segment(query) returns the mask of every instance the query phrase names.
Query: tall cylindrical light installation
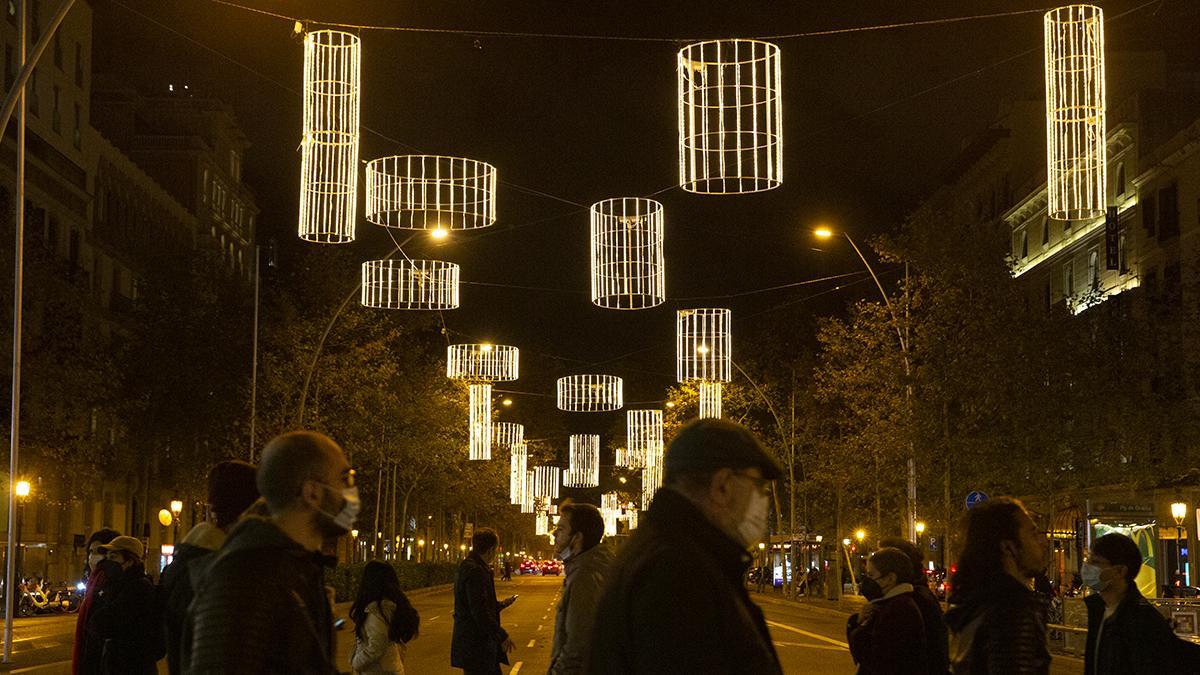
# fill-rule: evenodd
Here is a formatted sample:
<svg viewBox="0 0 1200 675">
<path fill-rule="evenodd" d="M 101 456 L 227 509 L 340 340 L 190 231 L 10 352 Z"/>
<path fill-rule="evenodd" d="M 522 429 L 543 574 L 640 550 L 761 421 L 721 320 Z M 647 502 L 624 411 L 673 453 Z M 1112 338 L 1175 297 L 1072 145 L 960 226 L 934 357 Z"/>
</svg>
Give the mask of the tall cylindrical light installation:
<svg viewBox="0 0 1200 675">
<path fill-rule="evenodd" d="M 333 30 L 320 30 L 307 33 L 304 40 L 303 124 L 301 143 L 301 183 L 299 217 L 299 238 L 319 243 L 348 243 L 355 239 L 359 145 L 361 54 L 359 38 L 351 33 Z"/>
</svg>

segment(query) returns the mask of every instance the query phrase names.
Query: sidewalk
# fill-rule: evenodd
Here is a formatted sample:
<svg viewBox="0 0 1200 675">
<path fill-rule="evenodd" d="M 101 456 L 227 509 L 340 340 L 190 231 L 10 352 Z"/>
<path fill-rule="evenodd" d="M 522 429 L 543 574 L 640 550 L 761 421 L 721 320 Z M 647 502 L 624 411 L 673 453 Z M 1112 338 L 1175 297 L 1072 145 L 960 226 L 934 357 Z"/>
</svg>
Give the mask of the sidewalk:
<svg viewBox="0 0 1200 675">
<path fill-rule="evenodd" d="M 782 593 L 773 590 L 758 594 L 755 587 L 751 586 L 747 589 L 757 601 L 769 604 L 773 604 L 791 607 L 801 607 L 819 613 L 844 617 L 858 612 L 867 601 L 860 595 L 844 595 L 838 600 L 829 600 L 815 596 L 801 596 L 794 600 L 786 598 Z"/>
</svg>

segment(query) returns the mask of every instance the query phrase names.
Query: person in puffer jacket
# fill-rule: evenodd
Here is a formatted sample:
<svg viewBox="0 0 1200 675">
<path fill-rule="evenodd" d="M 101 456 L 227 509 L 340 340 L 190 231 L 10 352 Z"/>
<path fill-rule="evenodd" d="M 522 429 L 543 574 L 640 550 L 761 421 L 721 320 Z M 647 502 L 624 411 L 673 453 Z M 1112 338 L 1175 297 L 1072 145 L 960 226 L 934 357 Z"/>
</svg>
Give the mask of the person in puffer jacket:
<svg viewBox="0 0 1200 675">
<path fill-rule="evenodd" d="M 403 661 L 407 643 L 419 634 L 419 615 L 400 589 L 397 574 L 391 566 L 381 561 L 369 561 L 364 568 L 357 597 L 350 611 L 350 616 L 355 625 L 355 643 L 351 656 L 351 667 L 354 673 L 384 673 L 401 674 L 405 672 Z"/>
</svg>

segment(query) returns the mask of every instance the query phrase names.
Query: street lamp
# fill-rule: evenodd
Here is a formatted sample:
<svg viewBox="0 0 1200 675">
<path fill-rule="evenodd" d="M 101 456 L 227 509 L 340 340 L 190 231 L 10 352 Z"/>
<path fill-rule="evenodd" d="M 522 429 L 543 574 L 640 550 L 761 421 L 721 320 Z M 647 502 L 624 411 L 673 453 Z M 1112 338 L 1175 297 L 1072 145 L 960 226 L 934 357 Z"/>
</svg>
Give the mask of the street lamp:
<svg viewBox="0 0 1200 675">
<path fill-rule="evenodd" d="M 911 367 L 907 335 L 907 323 L 903 330 L 894 307 L 874 270 L 848 232 L 842 231 L 842 234 L 851 246 L 870 275 L 879 291 L 892 320 L 901 350 L 905 373 L 905 403 L 911 408 L 912 391 L 911 378 Z M 907 517 L 909 538 L 915 540 L 916 487 L 915 464 L 912 445 L 910 440 L 910 451 L 907 463 L 908 472 L 907 479 Z M 834 236 L 833 230 L 826 226 L 819 226 L 813 230 L 813 235 L 819 239 L 828 240 Z M 905 289 L 906 300 L 905 305 L 906 320 L 908 309 L 908 287 L 906 282 Z M 905 264 L 905 274 L 907 282 L 907 263 Z"/>
<path fill-rule="evenodd" d="M 863 529 L 858 529 L 855 533 L 855 539 L 861 544 L 865 540 L 866 536 L 866 531 Z"/>
<path fill-rule="evenodd" d="M 31 493 L 31 486 L 29 482 L 23 480 L 17 482 L 15 488 L 15 494 L 18 499 L 18 507 L 16 517 L 15 537 L 16 545 L 16 573 L 15 577 L 18 582 L 22 577 L 23 558 L 22 537 L 22 528 L 24 511 L 26 502 Z M 14 595 L 14 603 L 20 600 Z M 5 589 L 7 593 L 12 589 Z"/>
<path fill-rule="evenodd" d="M 923 535 L 926 527 L 925 523 L 921 521 L 916 522 L 914 527 L 915 531 L 918 536 Z"/>
<path fill-rule="evenodd" d="M 178 535 L 180 515 L 183 509 L 183 502 L 179 500 L 172 500 L 170 503 L 170 508 L 171 512 L 174 517 L 174 529 L 172 543 L 175 544 L 178 542 Z"/>
<path fill-rule="evenodd" d="M 1177 536 L 1176 540 L 1177 566 L 1177 574 L 1183 572 L 1184 568 L 1184 564 L 1182 560 L 1182 525 L 1187 514 L 1187 504 L 1183 502 L 1176 502 L 1171 504 L 1171 514 L 1176 524 Z"/>
</svg>

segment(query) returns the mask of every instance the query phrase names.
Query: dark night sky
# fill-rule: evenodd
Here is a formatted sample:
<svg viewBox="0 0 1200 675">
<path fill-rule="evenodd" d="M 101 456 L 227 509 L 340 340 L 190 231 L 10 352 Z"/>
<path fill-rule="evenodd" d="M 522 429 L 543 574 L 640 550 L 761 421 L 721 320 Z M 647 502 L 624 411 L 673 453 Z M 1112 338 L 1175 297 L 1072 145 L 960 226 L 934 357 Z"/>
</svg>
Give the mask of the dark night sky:
<svg viewBox="0 0 1200 675">
<path fill-rule="evenodd" d="M 488 160 L 500 169 L 499 222 L 490 230 L 455 235 L 435 252 L 409 251 L 459 262 L 466 281 L 553 288 L 553 292 L 465 285 L 461 309 L 445 314 L 450 329 L 472 338 L 519 345 L 524 369 L 556 367 L 534 351 L 594 363 L 648 347 L 640 356 L 603 366 L 625 376 L 628 400 L 659 398 L 673 379 L 674 309 L 691 306 L 730 306 L 735 312 L 734 344 L 773 313 L 763 311 L 831 287 L 816 285 L 726 300 L 688 300 L 859 270 L 848 250 L 814 251 L 806 229 L 824 220 L 863 237 L 895 227 L 919 200 L 938 186 L 938 176 L 965 139 L 991 123 L 1001 99 L 1041 97 L 1041 15 L 1029 14 L 963 23 L 780 41 L 783 57 L 785 179 L 781 189 L 746 197 L 697 196 L 671 188 L 657 197 L 666 207 L 667 304 L 637 313 L 600 310 L 587 301 L 587 204 L 606 197 L 646 195 L 677 184 L 674 43 L 487 37 L 470 36 L 364 31 L 363 124 L 404 145 L 364 132 L 361 159 L 418 151 Z M 231 103 L 253 146 L 245 161 L 247 180 L 260 198 L 260 237 L 289 241 L 283 257 L 329 255 L 318 245 L 296 242 L 302 49 L 286 22 L 201 0 L 96 0 L 95 70 L 115 73 L 144 91 L 161 91 L 172 81 Z M 466 29 L 655 36 L 676 38 L 754 36 L 1045 7 L 1031 0 L 748 2 L 515 3 L 510 1 L 336 2 L 244 0 L 248 5 L 308 19 Z M 1196 31 L 1180 27 L 1184 12 L 1196 23 L 1194 0 L 1167 0 L 1157 12 L 1149 8 L 1108 26 L 1109 51 L 1196 40 Z M 871 288 L 861 285 L 792 307 L 828 314 Z M 387 239 L 364 220 L 354 249 L 363 259 L 379 257 Z M 1142 0 L 1101 2 L 1109 16 L 1141 4 Z M 983 68 L 984 72 L 923 94 L 926 89 Z M 512 185 L 552 194 L 577 205 L 530 194 Z M 330 280 L 351 289 L 357 279 Z M 1027 55 L 990 67 L 1027 49 Z"/>
</svg>

